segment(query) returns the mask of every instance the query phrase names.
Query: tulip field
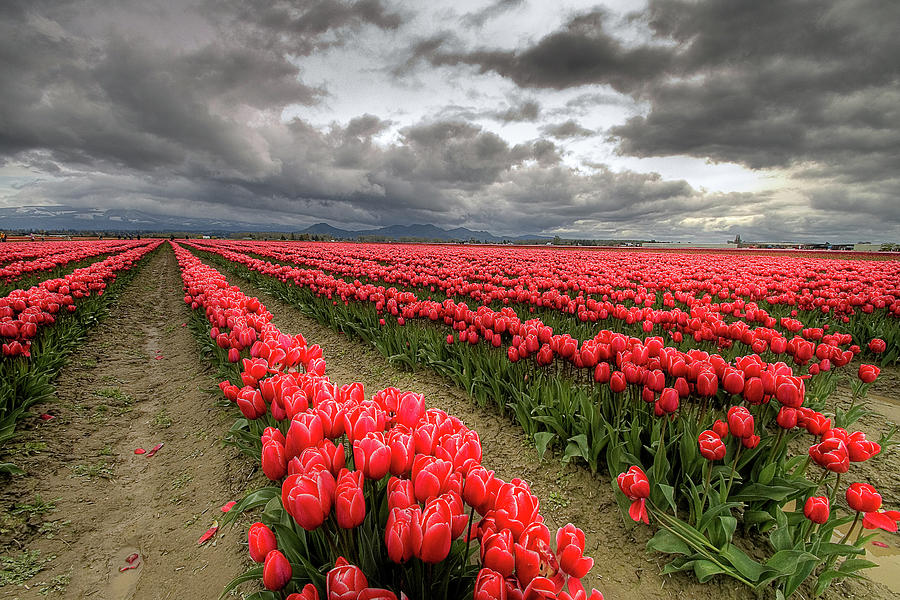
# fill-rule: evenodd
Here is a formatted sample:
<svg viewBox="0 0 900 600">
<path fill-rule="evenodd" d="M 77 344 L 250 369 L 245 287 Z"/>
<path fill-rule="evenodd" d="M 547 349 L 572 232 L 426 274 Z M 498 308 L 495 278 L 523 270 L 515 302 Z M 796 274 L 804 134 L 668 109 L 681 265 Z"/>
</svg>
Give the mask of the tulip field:
<svg viewBox="0 0 900 600">
<path fill-rule="evenodd" d="M 872 540 L 897 542 L 900 506 L 895 469 L 896 426 L 866 432 L 860 423 L 871 417 L 866 396 L 880 378 L 895 371 L 900 351 L 900 262 L 893 257 L 770 252 L 660 252 L 639 250 L 183 240 L 161 245 L 160 241 L 48 244 L 43 254 L 36 243 L 0 249 L 0 272 L 8 286 L 47 273 L 58 275 L 0 298 L 1 442 L 33 404 L 47 399 L 52 375 L 89 324 L 78 316 L 100 314 L 99 298 L 152 252 L 175 252 L 192 329 L 236 418 L 224 439 L 261 470 L 269 484 L 255 487 L 231 504 L 220 525 L 252 523 L 243 535 L 253 566 L 218 591 L 225 595 L 248 589 L 258 599 L 551 598 L 596 600 L 604 596 L 584 583 L 602 577 L 605 564 L 593 561 L 579 522 L 550 528 L 542 499 L 523 476 L 505 480 L 483 465 L 482 433 L 430 402 L 420 389 L 367 389 L 358 381 L 332 381 L 322 350 L 299 331 L 281 331 L 263 301 L 240 290 L 245 281 L 319 322 L 375 347 L 386 362 L 403 369 L 434 371 L 523 433 L 545 462 L 577 465 L 614 488 L 623 527 L 647 531 L 646 553 L 667 574 L 711 583 L 729 581 L 769 599 L 828 594 L 843 581 L 865 577 Z"/>
</svg>

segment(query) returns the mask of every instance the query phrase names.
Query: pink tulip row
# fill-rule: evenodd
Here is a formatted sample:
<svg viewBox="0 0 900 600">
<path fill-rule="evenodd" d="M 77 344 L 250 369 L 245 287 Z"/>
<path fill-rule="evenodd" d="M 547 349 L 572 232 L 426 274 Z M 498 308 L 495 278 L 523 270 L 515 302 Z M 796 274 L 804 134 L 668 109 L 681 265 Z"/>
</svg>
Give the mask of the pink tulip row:
<svg viewBox="0 0 900 600">
<path fill-rule="evenodd" d="M 666 305 L 676 301 L 721 313 L 723 318 L 734 316 L 734 311 L 758 313 L 742 319 L 764 323 L 767 318 L 757 308 L 744 306 L 762 301 L 845 316 L 885 308 L 900 317 L 900 261 L 844 260 L 825 258 L 798 258 L 772 254 L 722 255 L 703 253 L 674 253 L 517 248 L 471 248 L 427 245 L 293 244 L 286 242 L 265 242 L 215 241 L 208 245 L 243 252 L 251 252 L 334 274 L 339 277 L 361 278 L 404 287 L 422 287 L 451 296 L 467 296 L 485 304 L 495 301 L 529 302 L 555 306 L 573 314 L 586 308 L 588 317 L 598 309 L 586 306 L 588 298 L 605 296 L 614 303 L 633 302 L 637 307 L 652 305 L 660 292 Z"/>
<path fill-rule="evenodd" d="M 848 363 L 859 350 L 849 334 L 830 333 L 828 325 L 818 328 L 804 328 L 800 321 L 790 318 L 776 319 L 756 306 L 739 300 L 725 306 L 731 314 L 729 318 L 738 317 L 745 320 L 726 321 L 718 308 L 702 305 L 694 306 L 689 312 L 676 308 L 666 310 L 632 307 L 605 301 L 601 303 L 589 298 L 579 307 L 593 314 L 589 320 L 613 318 L 626 324 L 639 323 L 646 334 L 662 328 L 673 344 L 680 344 L 685 337 L 716 343 L 721 347 L 729 347 L 736 341 L 744 343 L 753 354 L 760 354 L 768 351 L 804 366 L 815 358 L 817 366 L 813 371 L 825 370 Z M 484 305 L 473 311 L 463 302 L 421 300 L 413 293 L 370 283 L 348 282 L 324 272 L 272 264 L 241 253 L 220 249 L 223 242 L 196 244 L 256 271 L 309 289 L 319 295 L 333 300 L 370 302 L 379 310 L 401 319 L 428 318 L 433 321 L 442 320 L 464 334 L 462 339 L 471 343 L 484 339 L 499 348 L 503 333 L 515 334 L 515 329 L 506 326 L 506 320 L 522 323 L 514 309 L 508 305 L 497 312 Z M 579 364 L 580 350 L 570 355 L 563 354 L 563 358 L 572 360 L 576 367 L 592 366 Z M 541 321 L 534 319 L 525 322 L 539 328 L 546 328 Z M 763 327 L 750 328 L 746 320 L 763 322 Z M 775 329 L 776 325 L 790 332 L 790 339 Z M 550 351 L 561 354 L 554 345 L 541 357 L 545 359 Z M 521 345 L 513 342 L 522 357 Z M 525 356 L 534 354 L 537 350 L 530 350 Z M 524 338 L 527 334 L 520 331 L 519 335 Z M 539 300 L 538 305 L 547 306 Z"/>
<path fill-rule="evenodd" d="M 0 266 L 0 282 L 9 283 L 25 275 L 36 272 L 50 270 L 66 264 L 105 254 L 112 254 L 138 247 L 143 243 L 136 241 L 117 241 L 65 242 L 53 242 L 39 244 L 37 249 L 22 252 L 23 256 Z M 42 250 L 41 254 L 35 254 Z M 7 253 L 13 255 L 17 253 Z"/>
<path fill-rule="evenodd" d="M 803 382 L 785 362 L 767 363 L 757 353 L 739 357 L 731 364 L 720 356 L 695 349 L 682 352 L 657 335 L 642 340 L 609 330 L 601 330 L 592 338 L 580 343 L 569 335 L 556 333 L 538 319 L 522 321 L 510 306 L 496 311 L 485 305 L 473 311 L 464 303 L 457 304 L 449 299 L 441 303 L 429 300 L 421 301 L 412 294 L 369 284 L 348 283 L 322 273 L 271 263 L 232 251 L 215 249 L 208 244 L 194 246 L 214 251 L 227 259 L 284 282 L 305 287 L 318 294 L 328 298 L 371 303 L 378 309 L 395 316 L 399 324 L 414 318 L 444 323 L 459 332 L 458 340 L 472 344 L 483 340 L 497 347 L 509 339 L 508 356 L 513 363 L 533 356 L 538 365 L 547 365 L 558 358 L 578 367 L 592 370 L 595 381 L 610 384 L 615 392 L 621 392 L 627 385 L 643 385 L 654 398 L 669 384 L 684 398 L 689 395 L 714 396 L 721 387 L 730 394 L 742 395 L 752 404 L 759 404 L 778 394 L 803 397 L 805 390 Z M 845 334 L 823 334 L 817 343 L 797 337 L 786 340 L 773 330 L 764 330 L 772 334 L 767 342 L 758 330 L 759 341 L 793 356 L 795 362 L 808 362 L 813 356 L 818 359 L 815 370 L 826 370 L 847 364 L 860 349 L 857 345 L 843 351 L 840 346 L 852 340 Z M 448 336 L 448 344 L 455 341 L 454 336 Z"/>
<path fill-rule="evenodd" d="M 352 530 L 363 522 L 367 509 L 363 490 L 366 482 L 388 477 L 388 516 L 383 539 L 390 559 L 401 564 L 414 558 L 430 564 L 446 560 L 452 541 L 460 537 L 479 542 L 482 567 L 475 586 L 475 598 L 587 598 L 581 581 L 594 562 L 583 555 L 585 535 L 571 524 L 557 531 L 555 553 L 550 547 L 550 532 L 539 513 L 539 503 L 524 480 L 503 481 L 482 466 L 479 435 L 442 410 L 426 409 L 422 395 L 388 388 L 367 399 L 361 383 L 339 386 L 324 375 L 325 364 L 317 347 L 308 348 L 302 336 L 285 336 L 271 322 L 272 315 L 256 299 L 245 296 L 216 270 L 204 265 L 181 246 L 173 244 L 182 271 L 186 303 L 205 312 L 217 344 L 242 363 L 241 386 L 224 381 L 219 385 L 227 398 L 237 403 L 245 417 L 255 420 L 269 415 L 283 427 L 267 427 L 262 435 L 262 470 L 272 480 L 281 483 L 283 507 L 300 526 L 312 532 L 326 525 Z M 264 564 L 263 583 L 271 590 L 281 590 L 291 579 L 293 567 L 278 548 L 277 538 L 260 522 L 248 532 L 251 558 Z M 327 576 L 326 596 L 330 600 L 348 598 L 397 598 L 392 591 L 370 587 L 363 572 L 340 557 Z M 318 590 L 310 585 L 289 598 L 319 598 Z M 353 471 L 347 468 L 343 439 L 352 447 Z M 482 517 L 478 523 L 469 523 L 465 504 Z M 603 597 L 595 590 L 589 598 L 597 600 Z"/>
<path fill-rule="evenodd" d="M 96 294 L 101 296 L 109 281 L 114 280 L 118 272 L 130 269 L 139 260 L 160 245 L 161 241 L 148 241 L 85 267 L 77 269 L 65 277 L 47 280 L 26 290 L 18 289 L 0 299 L 0 339 L 3 339 L 2 352 L 4 357 L 30 356 L 31 342 L 41 327 L 54 323 L 60 310 L 71 312 L 76 310 L 75 300 Z"/>
</svg>

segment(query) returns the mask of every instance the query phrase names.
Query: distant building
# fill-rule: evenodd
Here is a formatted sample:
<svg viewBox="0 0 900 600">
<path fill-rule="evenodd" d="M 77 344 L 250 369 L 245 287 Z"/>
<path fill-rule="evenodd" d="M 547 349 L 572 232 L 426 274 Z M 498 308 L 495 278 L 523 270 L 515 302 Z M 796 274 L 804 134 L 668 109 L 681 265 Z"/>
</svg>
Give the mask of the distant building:
<svg viewBox="0 0 900 600">
<path fill-rule="evenodd" d="M 853 245 L 853 251 L 876 252 L 882 250 L 882 244 L 878 243 L 879 244 L 868 242 L 861 242 Z"/>
</svg>

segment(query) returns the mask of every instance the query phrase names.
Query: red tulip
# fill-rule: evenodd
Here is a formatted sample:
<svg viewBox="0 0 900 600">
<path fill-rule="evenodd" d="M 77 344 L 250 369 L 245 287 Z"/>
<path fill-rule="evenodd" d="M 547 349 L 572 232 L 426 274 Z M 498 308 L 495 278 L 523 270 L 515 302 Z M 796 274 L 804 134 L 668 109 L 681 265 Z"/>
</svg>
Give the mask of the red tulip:
<svg viewBox="0 0 900 600">
<path fill-rule="evenodd" d="M 876 354 L 883 353 L 886 349 L 886 343 L 883 339 L 879 338 L 875 338 L 869 341 L 868 347 L 870 351 Z"/>
<path fill-rule="evenodd" d="M 863 483 L 852 483 L 848 488 L 845 495 L 846 500 L 851 509 L 856 511 L 865 513 L 877 511 L 882 506 L 882 497 L 873 486 Z"/>
<path fill-rule="evenodd" d="M 849 469 L 849 455 L 846 446 L 843 441 L 837 438 L 831 438 L 809 447 L 809 456 L 818 464 L 824 468 L 836 473 L 846 473 Z"/>
<path fill-rule="evenodd" d="M 718 418 L 714 423 L 712 429 L 721 439 L 725 439 L 729 434 L 729 428 L 728 423 Z"/>
<path fill-rule="evenodd" d="M 346 469 L 342 469 L 337 479 L 334 504 L 337 523 L 342 529 L 352 529 L 362 524 L 366 513 L 365 499 L 363 493 L 364 476 L 360 470 L 351 472 Z"/>
<path fill-rule="evenodd" d="M 419 554 L 421 548 L 423 535 L 422 526 L 422 510 L 417 504 L 406 508 L 392 508 L 389 513 L 385 531 L 385 545 L 390 559 L 396 563 L 403 563 L 407 561 L 413 556 Z"/>
<path fill-rule="evenodd" d="M 392 450 L 385 442 L 383 432 L 370 431 L 361 438 L 353 442 L 353 449 L 354 463 L 357 469 L 363 472 L 366 478 L 374 480 L 381 480 L 390 470 L 392 459 Z"/>
<path fill-rule="evenodd" d="M 585 536 L 583 531 L 569 523 L 557 531 L 556 537 L 557 555 L 561 569 L 571 577 L 578 579 L 585 577 L 592 567 L 594 563 L 593 559 L 584 556 Z"/>
<path fill-rule="evenodd" d="M 736 437 L 741 438 L 748 437 L 754 433 L 754 419 L 750 412 L 745 408 L 736 406 L 730 408 L 728 412 L 728 422 L 730 433 Z"/>
<path fill-rule="evenodd" d="M 645 501 L 649 496 L 650 490 L 648 478 L 639 466 L 632 466 L 626 472 L 618 474 L 617 481 L 618 485 L 623 493 L 633 502 L 629 510 L 629 514 L 634 521 L 642 521 L 649 524 L 649 519 L 645 505 Z"/>
<path fill-rule="evenodd" d="M 706 430 L 699 435 L 698 442 L 701 455 L 708 460 L 715 461 L 723 459 L 726 453 L 726 446 L 718 434 L 710 430 Z"/>
<path fill-rule="evenodd" d="M 442 561 L 448 556 L 452 540 L 451 531 L 451 510 L 447 500 L 442 497 L 437 497 L 428 501 L 422 512 L 422 544 L 417 556 L 425 563 L 436 563 Z"/>
<path fill-rule="evenodd" d="M 262 465 L 262 469 L 267 478 L 274 481 L 277 481 L 284 477 L 287 472 L 287 463 L 285 449 L 281 442 L 276 439 L 268 440 L 263 446 L 261 461 Z"/>
<path fill-rule="evenodd" d="M 319 600 L 319 596 L 317 588 L 313 584 L 309 583 L 304 586 L 301 592 L 297 593 L 297 592 L 288 595 L 285 600 Z"/>
<path fill-rule="evenodd" d="M 272 550 L 266 556 L 263 569 L 263 583 L 268 590 L 276 591 L 282 589 L 290 581 L 292 574 L 292 569 L 290 563 L 280 551 L 276 550 Z"/>
<path fill-rule="evenodd" d="M 804 506 L 804 515 L 811 521 L 818 524 L 823 524 L 829 519 L 830 511 L 828 498 L 824 496 L 813 496 L 808 498 Z"/>
<path fill-rule="evenodd" d="M 679 408 L 679 393 L 673 388 L 664 388 L 661 393 L 658 402 L 661 409 L 668 414 L 674 413 Z"/>
<path fill-rule="evenodd" d="M 617 393 L 623 392 L 626 388 L 627 384 L 624 373 L 620 371 L 616 371 L 612 373 L 609 381 L 609 385 L 612 392 Z"/>
<path fill-rule="evenodd" d="M 266 525 L 261 522 L 257 522 L 252 524 L 248 532 L 248 544 L 250 555 L 253 561 L 259 563 L 264 562 L 266 557 L 270 551 L 277 549 L 277 542 L 274 534 Z"/>
<path fill-rule="evenodd" d="M 333 475 L 328 471 L 324 469 L 309 475 L 300 475 L 288 495 L 288 502 L 291 506 L 291 513 L 300 526 L 309 531 L 317 529 L 324 521 L 325 517 L 330 513 L 336 484 Z"/>
<path fill-rule="evenodd" d="M 503 529 L 496 533 L 487 535 L 482 539 L 481 548 L 481 558 L 483 566 L 499 573 L 504 577 L 508 577 L 512 575 L 515 565 L 515 561 L 513 552 L 514 541 L 511 530 Z"/>
<path fill-rule="evenodd" d="M 439 495 L 454 485 L 459 482 L 453 479 L 453 464 L 449 461 L 430 456 L 416 455 L 411 474 L 416 498 L 418 502 L 425 502 Z"/>
<path fill-rule="evenodd" d="M 302 412 L 295 415 L 290 424 L 286 438 L 285 448 L 287 457 L 291 458 L 295 456 L 299 456 L 304 449 L 315 446 L 324 439 L 324 430 L 322 422 L 320 418 L 317 414 L 306 412 Z"/>
<path fill-rule="evenodd" d="M 859 366 L 858 377 L 864 384 L 869 384 L 875 381 L 880 373 L 880 370 L 877 366 L 868 364 L 863 364 Z"/>
<path fill-rule="evenodd" d="M 478 573 L 475 584 L 474 595 L 474 600 L 507 600 L 507 591 L 506 582 L 503 576 L 499 573 L 488 568 L 482 568 Z"/>
<path fill-rule="evenodd" d="M 355 600 L 362 591 L 368 587 L 367 579 L 359 567 L 349 564 L 344 557 L 339 557 L 336 561 L 335 566 L 326 574 L 326 593 L 328 600 Z"/>
<path fill-rule="evenodd" d="M 710 397 L 716 395 L 718 388 L 718 378 L 714 372 L 706 371 L 702 371 L 697 378 L 696 385 L 697 393 L 702 396 Z"/>
<path fill-rule="evenodd" d="M 784 429 L 791 429 L 797 426 L 797 410 L 783 405 L 776 417 L 777 424 Z"/>
</svg>

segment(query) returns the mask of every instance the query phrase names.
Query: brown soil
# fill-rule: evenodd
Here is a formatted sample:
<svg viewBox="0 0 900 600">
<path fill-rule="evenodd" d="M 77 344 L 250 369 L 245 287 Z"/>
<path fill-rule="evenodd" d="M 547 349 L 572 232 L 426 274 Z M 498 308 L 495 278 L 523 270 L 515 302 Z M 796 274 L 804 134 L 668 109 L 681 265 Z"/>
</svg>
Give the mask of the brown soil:
<svg viewBox="0 0 900 600">
<path fill-rule="evenodd" d="M 25 468 L 27 475 L 9 480 L 0 494 L 0 542 L 3 556 L 20 556 L 23 550 L 40 552 L 41 571 L 23 584 L 0 587 L 0 598 L 34 598 L 53 597 L 103 599 L 217 598 L 225 583 L 246 569 L 245 528 L 224 529 L 212 542 L 200 547 L 197 540 L 221 514 L 219 506 L 244 494 L 253 465 L 230 447 L 223 449 L 220 442 L 236 413 L 219 405 L 221 397 L 213 379 L 204 374 L 194 338 L 185 326 L 190 310 L 182 300 L 182 284 L 173 252 L 165 247 L 147 263 L 111 309 L 111 314 L 91 335 L 57 379 L 58 402 L 35 407 L 6 458 Z M 43 514 L 15 513 L 15 504 L 34 504 L 37 497 L 56 506 Z M 154 457 L 133 454 L 136 448 L 150 449 L 158 443 L 165 444 Z M 120 573 L 130 554 L 139 553 L 138 568 Z M 56 416 L 46 423 L 36 417 L 45 411 Z"/>
<path fill-rule="evenodd" d="M 586 553 L 595 559 L 595 566 L 585 582 L 586 587 L 597 587 L 610 600 L 666 599 L 675 598 L 738 600 L 758 598 L 753 591 L 731 580 L 719 579 L 700 585 L 693 576 L 684 574 L 661 575 L 660 570 L 666 561 L 663 555 L 646 553 L 645 545 L 654 532 L 646 526 L 637 527 L 620 513 L 615 498 L 615 482 L 606 476 L 595 476 L 581 466 L 560 464 L 558 457 L 539 458 L 535 449 L 518 426 L 495 412 L 477 407 L 466 394 L 451 382 L 428 370 L 406 372 L 389 365 L 375 349 L 358 340 L 331 329 L 306 316 L 296 308 L 266 293 L 246 280 L 229 275 L 229 280 L 247 294 L 260 298 L 274 315 L 274 322 L 283 331 L 303 334 L 310 344 L 318 343 L 323 349 L 329 379 L 342 384 L 355 381 L 363 382 L 368 395 L 389 386 L 421 393 L 429 406 L 441 408 L 458 417 L 479 433 L 483 448 L 483 464 L 506 480 L 519 476 L 526 480 L 541 500 L 541 510 L 551 530 L 570 522 L 585 530 L 587 536 Z M 874 599 L 898 597 L 891 589 L 877 582 L 847 580 L 830 588 L 823 597 L 828 599 L 863 597 Z M 775 597 L 770 589 L 760 597 Z M 897 546 L 896 540 L 890 540 L 891 547 Z M 893 461 L 898 459 L 894 450 Z"/>
</svg>

